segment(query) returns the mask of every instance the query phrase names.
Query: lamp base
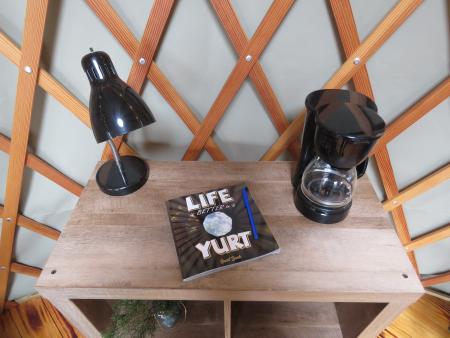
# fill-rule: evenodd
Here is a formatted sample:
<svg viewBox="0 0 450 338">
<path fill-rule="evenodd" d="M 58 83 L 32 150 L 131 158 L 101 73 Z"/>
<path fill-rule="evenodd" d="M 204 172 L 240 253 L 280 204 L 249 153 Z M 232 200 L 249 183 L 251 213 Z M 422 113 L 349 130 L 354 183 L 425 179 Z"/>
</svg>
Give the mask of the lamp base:
<svg viewBox="0 0 450 338">
<path fill-rule="evenodd" d="M 120 157 L 124 174 L 126 178 L 127 184 L 125 184 L 114 160 L 109 160 L 100 167 L 96 175 L 96 180 L 99 187 L 105 194 L 116 196 L 121 196 L 130 194 L 136 191 L 144 185 L 148 179 L 149 173 L 149 168 L 147 162 L 135 156 L 122 156 Z"/>
</svg>

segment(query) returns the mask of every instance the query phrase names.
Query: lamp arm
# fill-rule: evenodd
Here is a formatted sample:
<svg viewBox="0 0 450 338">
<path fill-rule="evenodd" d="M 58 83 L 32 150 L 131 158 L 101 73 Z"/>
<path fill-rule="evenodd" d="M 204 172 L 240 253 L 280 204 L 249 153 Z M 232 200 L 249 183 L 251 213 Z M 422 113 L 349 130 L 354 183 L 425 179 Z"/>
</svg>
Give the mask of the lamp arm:
<svg viewBox="0 0 450 338">
<path fill-rule="evenodd" d="M 128 185 L 122 165 L 119 153 L 118 152 L 112 139 L 113 138 L 109 138 L 107 141 L 111 149 L 111 151 L 113 155 L 114 160 L 120 173 L 120 174 L 125 185 Z"/>
</svg>

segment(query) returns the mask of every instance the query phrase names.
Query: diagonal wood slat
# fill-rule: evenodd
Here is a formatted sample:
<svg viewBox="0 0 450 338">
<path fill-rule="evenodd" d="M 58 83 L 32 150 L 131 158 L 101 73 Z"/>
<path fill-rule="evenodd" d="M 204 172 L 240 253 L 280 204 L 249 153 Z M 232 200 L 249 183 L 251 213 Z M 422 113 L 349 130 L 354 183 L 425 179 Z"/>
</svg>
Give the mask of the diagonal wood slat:
<svg viewBox="0 0 450 338">
<path fill-rule="evenodd" d="M 274 0 L 255 33 L 241 54 L 236 64 L 206 116 L 200 129 L 195 135 L 192 141 L 184 155 L 182 160 L 197 160 L 200 155 L 207 140 L 213 131 L 238 91 L 259 57 L 269 42 L 291 7 L 294 0 Z"/>
<path fill-rule="evenodd" d="M 147 22 L 141 41 L 133 58 L 133 62 L 127 82 L 130 87 L 140 94 L 153 59 L 163 32 L 167 23 L 174 4 L 174 0 L 156 0 L 153 5 L 147 20 Z M 109 145 L 105 145 L 102 157 L 103 160 L 112 158 L 112 154 Z M 120 148 L 124 136 L 119 137 L 115 138 L 114 142 L 117 148 Z"/>
<path fill-rule="evenodd" d="M 72 94 L 59 82 L 46 71 L 40 67 L 38 77 L 38 84 L 42 89 L 53 97 L 67 109 L 81 122 L 88 127 L 91 128 L 91 126 L 88 108 Z M 19 66 L 20 61 L 22 54 L 19 48 L 0 31 L 0 52 L 15 65 Z M 125 143 L 124 146 L 129 153 L 135 154 L 134 150 Z"/>
<path fill-rule="evenodd" d="M 42 175 L 48 178 L 70 192 L 78 196 L 80 195 L 84 187 L 82 186 L 53 167 L 35 155 L 28 152 L 26 156 L 26 166 L 36 171 Z M 10 140 L 4 135 L 0 134 L 0 150 L 8 154 L 10 153 Z"/>
<path fill-rule="evenodd" d="M 255 64 L 251 70 L 249 76 L 254 86 L 269 114 L 275 127 L 280 134 L 288 127 L 289 123 L 279 102 L 259 61 L 257 59 Z M 211 0 L 211 3 L 224 29 L 233 45 L 236 52 L 240 57 L 249 42 L 249 40 L 238 18 L 230 0 Z M 299 155 L 299 143 L 296 141 L 289 146 L 290 153 L 295 160 Z"/>
<path fill-rule="evenodd" d="M 59 231 L 36 221 L 20 214 L 18 216 L 17 225 L 21 226 L 29 230 L 49 238 L 54 240 L 58 239 L 60 235 Z M 4 217 L 3 216 L 4 207 L 0 204 L 0 218 Z"/>
<path fill-rule="evenodd" d="M 19 214 L 17 223 L 20 226 L 44 236 L 54 240 L 58 239 L 60 235 L 60 231 L 38 222 L 25 216 Z"/>
<path fill-rule="evenodd" d="M 25 216 L 19 214 L 17 223 L 20 226 L 44 236 L 54 240 L 58 239 L 60 235 L 60 231 L 38 222 Z"/>
<path fill-rule="evenodd" d="M 438 274 L 432 277 L 426 278 L 421 280 L 422 284 L 425 287 L 429 287 L 438 284 L 445 283 L 450 281 L 450 271 L 448 271 L 448 272 L 440 274 Z"/>
<path fill-rule="evenodd" d="M 133 64 L 127 81 L 130 86 L 138 92 L 141 92 L 145 80 L 155 55 L 158 46 L 174 5 L 174 0 L 156 0 L 149 15 L 143 35 L 133 59 Z M 144 65 L 139 62 L 140 58 L 144 58 Z"/>
<path fill-rule="evenodd" d="M 412 107 L 402 114 L 388 126 L 385 133 L 375 146 L 371 153 L 375 153 L 380 149 L 399 135 L 405 130 L 416 122 L 447 98 L 450 96 L 450 77 L 448 77 L 432 90 L 415 103 Z"/>
<path fill-rule="evenodd" d="M 401 206 L 405 202 L 423 193 L 441 183 L 445 181 L 450 179 L 450 163 L 443 167 L 433 173 L 413 184 L 408 187 L 400 192 L 391 197 L 383 203 L 383 206 L 386 211 L 390 211 Z"/>
<path fill-rule="evenodd" d="M 377 152 L 375 156 L 376 161 L 380 175 L 386 194 L 386 196 L 391 197 L 398 193 L 398 190 L 390 160 L 388 156 L 387 149 L 383 148 L 382 151 Z M 406 218 L 404 214 L 403 208 L 398 208 L 393 210 L 391 214 L 395 225 L 397 233 L 402 244 L 405 245 L 409 244 L 411 242 L 411 238 L 408 230 Z M 415 256 L 413 252 L 409 252 L 408 255 L 417 272 L 418 271 L 417 262 L 416 264 Z M 390 175 L 386 174 L 388 173 L 393 173 Z"/>
<path fill-rule="evenodd" d="M 422 2 L 422 0 L 403 0 L 398 3 L 378 25 L 366 39 L 341 66 L 323 87 L 327 89 L 340 88 L 353 77 L 353 76 L 370 58 L 381 46 L 401 25 L 414 11 Z M 302 111 L 291 123 L 289 126 L 278 139 L 268 150 L 262 157 L 261 160 L 276 160 L 286 148 L 298 135 L 303 126 L 305 111 Z M 356 57 L 360 59 L 358 64 L 353 63 Z"/>
<path fill-rule="evenodd" d="M 346 59 L 348 59 L 352 54 L 360 45 L 360 41 L 350 2 L 349 0 L 337 1 L 339 0 L 330 0 L 329 2 L 340 39 Z M 374 99 L 374 96 L 366 65 L 362 65 L 354 74 L 352 78 L 355 90 L 373 99 Z"/>
<path fill-rule="evenodd" d="M 10 272 L 26 275 L 32 277 L 38 278 L 42 270 L 42 269 L 35 267 L 16 262 L 12 262 L 10 268 Z"/>
<path fill-rule="evenodd" d="M 192 132 L 195 133 L 200 129 L 200 122 L 176 90 L 154 62 L 152 61 L 147 77 L 153 84 L 159 92 Z M 88 0 L 87 2 L 93 11 L 123 47 L 132 58 L 136 53 L 139 43 L 132 33 L 109 3 L 105 0 Z M 206 149 L 214 160 L 227 160 L 226 156 L 212 138 L 209 138 L 206 144 Z"/>
<path fill-rule="evenodd" d="M 39 67 L 43 37 L 48 5 L 48 0 L 34 0 L 27 2 L 23 40 L 23 48 L 19 66 L 19 72 L 16 95 L 16 100 L 12 130 L 12 135 L 6 188 L 4 214 L 0 243 L 0 266 L 5 267 L 0 272 L 0 313 L 4 307 L 8 283 L 9 272 L 13 247 L 15 231 L 18 217 L 18 213 L 27 149 L 30 124 Z"/>
<path fill-rule="evenodd" d="M 333 13 L 340 38 L 346 57 L 349 58 L 360 45 L 360 41 L 350 2 L 346 0 L 341 1 L 331 0 L 330 5 Z M 391 196 L 398 190 L 387 149 L 384 147 L 380 156 L 376 157 L 377 165 L 386 169 L 383 171 L 380 170 L 380 175 L 383 181 L 386 190 L 386 194 Z M 364 64 L 353 76 L 353 82 L 356 90 L 373 99 L 374 96 L 367 69 Z M 397 211 L 397 215 L 393 219 L 395 226 L 403 245 L 408 244 L 411 240 L 407 226 L 406 220 L 402 208 Z M 418 270 L 414 252 L 407 252 L 408 256 L 415 269 Z"/>
<path fill-rule="evenodd" d="M 416 249 L 427 245 L 447 238 L 450 237 L 450 224 L 447 224 L 447 225 L 439 228 L 435 230 L 413 239 L 409 244 L 405 246 L 406 251 L 411 251 Z"/>
</svg>

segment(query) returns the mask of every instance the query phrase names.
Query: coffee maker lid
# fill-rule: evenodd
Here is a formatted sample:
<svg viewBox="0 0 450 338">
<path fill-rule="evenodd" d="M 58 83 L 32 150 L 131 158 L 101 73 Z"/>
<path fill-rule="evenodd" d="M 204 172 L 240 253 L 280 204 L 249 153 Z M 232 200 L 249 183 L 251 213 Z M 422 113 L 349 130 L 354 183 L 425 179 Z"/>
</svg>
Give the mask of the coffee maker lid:
<svg viewBox="0 0 450 338">
<path fill-rule="evenodd" d="M 365 141 L 378 139 L 383 133 L 385 129 L 385 121 L 378 115 L 376 111 L 366 106 L 360 106 L 360 105 L 347 102 L 335 102 L 322 107 L 318 112 L 316 116 L 316 124 L 322 131 L 326 130 L 327 133 L 338 137 L 352 140 L 353 142 L 358 140 Z"/>
<path fill-rule="evenodd" d="M 377 111 L 377 107 L 374 101 L 370 98 L 358 92 L 353 91 L 349 90 L 337 89 L 322 89 L 311 92 L 306 98 L 305 104 L 309 111 L 316 111 L 322 108 L 327 105 L 334 103 L 340 102 L 342 103 L 347 102 L 370 108 L 375 111 Z"/>
</svg>

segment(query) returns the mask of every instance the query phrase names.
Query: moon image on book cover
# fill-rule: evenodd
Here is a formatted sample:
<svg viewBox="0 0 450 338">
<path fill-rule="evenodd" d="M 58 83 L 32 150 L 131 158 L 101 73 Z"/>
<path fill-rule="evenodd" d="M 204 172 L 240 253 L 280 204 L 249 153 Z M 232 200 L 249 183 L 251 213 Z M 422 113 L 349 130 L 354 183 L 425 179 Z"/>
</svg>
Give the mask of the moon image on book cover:
<svg viewBox="0 0 450 338">
<path fill-rule="evenodd" d="M 279 252 L 279 247 L 272 234 L 270 229 L 249 190 L 247 192 L 255 226 L 259 239 L 254 238 L 252 227 L 242 195 L 242 190 L 247 186 L 243 183 L 235 185 L 183 196 L 166 201 L 166 205 L 183 281 L 189 281 L 195 278 L 207 275 L 241 263 Z"/>
<path fill-rule="evenodd" d="M 207 215 L 203 222 L 204 229 L 210 234 L 214 236 L 219 237 L 223 236 L 230 232 L 232 228 L 232 219 L 223 212 L 214 212 Z"/>
</svg>

